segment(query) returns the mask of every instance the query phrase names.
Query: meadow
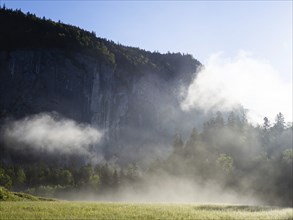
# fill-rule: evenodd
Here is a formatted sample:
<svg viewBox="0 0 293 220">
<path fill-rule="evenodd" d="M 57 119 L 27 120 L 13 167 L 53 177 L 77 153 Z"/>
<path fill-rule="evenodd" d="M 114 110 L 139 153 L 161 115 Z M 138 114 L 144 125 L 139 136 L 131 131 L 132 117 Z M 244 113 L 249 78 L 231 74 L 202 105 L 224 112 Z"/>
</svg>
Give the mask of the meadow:
<svg viewBox="0 0 293 220">
<path fill-rule="evenodd" d="M 243 219 L 247 220 L 252 219 L 293 219 L 293 208 L 262 207 L 254 206 L 221 205 L 209 204 L 204 205 L 196 204 L 190 204 L 140 203 L 114 203 L 92 202 L 78 202 L 56 201 L 4 201 L 0 203 L 0 220 L 9 219 L 13 220 L 18 219 L 87 219 L 121 219 L 125 220 L 130 219 L 226 219 Z"/>
</svg>

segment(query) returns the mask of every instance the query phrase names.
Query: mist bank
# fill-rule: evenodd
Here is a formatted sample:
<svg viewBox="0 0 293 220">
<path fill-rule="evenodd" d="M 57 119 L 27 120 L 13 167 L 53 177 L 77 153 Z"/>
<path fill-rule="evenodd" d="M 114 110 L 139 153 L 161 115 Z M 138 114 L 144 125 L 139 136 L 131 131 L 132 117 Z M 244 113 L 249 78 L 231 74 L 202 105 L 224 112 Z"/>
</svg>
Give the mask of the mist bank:
<svg viewBox="0 0 293 220">
<path fill-rule="evenodd" d="M 292 81 L 285 81 L 280 78 L 280 73 L 266 60 L 256 56 L 250 52 L 241 50 L 235 57 L 227 57 L 224 52 L 220 52 L 211 54 L 188 88 L 181 105 L 183 110 L 188 111 L 195 108 L 200 109 L 206 112 L 211 111 L 215 112 L 217 111 L 228 112 L 237 109 L 241 106 L 247 110 L 247 119 L 252 123 L 257 124 L 261 124 L 264 117 L 274 120 L 275 115 L 280 111 L 284 114 L 288 121 L 292 121 Z"/>
<path fill-rule="evenodd" d="M 2 124 L 0 128 L 0 136 L 1 162 L 11 164 L 29 164 L 40 161 L 50 164 L 55 160 L 56 164 L 62 164 L 64 165 L 74 158 L 77 164 L 91 163 L 94 164 L 104 160 L 103 155 L 97 154 L 103 139 L 103 134 L 104 132 L 88 124 L 83 123 L 79 123 L 71 119 L 66 118 L 55 112 L 43 113 L 30 116 L 20 119 L 7 118 Z"/>
<path fill-rule="evenodd" d="M 33 194 L 77 200 L 112 201 L 147 202 L 179 202 L 228 203 L 252 205 L 258 204 L 263 205 L 292 206 L 292 126 L 285 122 L 284 116 L 280 112 L 276 117 L 275 121 L 270 123 L 266 118 L 262 126 L 255 127 L 248 123 L 245 116 L 232 112 L 226 117 L 220 111 L 209 120 L 205 122 L 202 130 L 194 128 L 188 138 L 183 139 L 179 133 L 174 136 L 171 150 L 163 158 L 149 154 L 153 162 L 147 167 L 141 167 L 130 160 L 128 165 L 119 164 L 115 158 L 109 161 L 103 160 L 98 163 L 77 165 L 70 163 L 63 165 L 55 163 L 46 163 L 40 161 L 36 163 L 27 163 L 16 165 L 2 163 L 1 168 L 2 176 L 6 178 L 1 180 L 3 184 L 15 190 L 23 190 Z"/>
<path fill-rule="evenodd" d="M 93 33 L 68 25 L 57 23 L 18 11 L 1 9 L 2 33 L 0 42 L 8 42 L 0 47 L 0 121 L 1 125 L 0 148 L 1 152 L 0 185 L 16 190 L 26 191 L 38 195 L 75 199 L 116 201 L 167 202 L 222 202 L 292 206 L 292 123 L 286 123 L 283 113 L 287 116 L 291 112 L 290 85 L 280 81 L 271 65 L 250 55 L 240 54 L 235 58 L 227 58 L 215 54 L 205 66 L 188 54 L 174 53 L 162 54 L 125 46 L 98 37 Z M 257 113 L 257 120 L 251 116 L 251 112 Z"/>
<path fill-rule="evenodd" d="M 31 148 L 36 151 L 46 153 L 50 153 L 57 152 L 61 154 L 77 154 L 81 155 L 89 153 L 89 146 L 96 144 L 102 139 L 102 132 L 88 125 L 82 124 L 78 124 L 74 121 L 69 119 L 65 119 L 56 113 L 54 114 L 43 113 L 19 120 L 9 121 L 2 127 L 2 135 L 1 137 L 4 142 L 4 144 L 17 149 L 22 150 L 21 147 L 27 148 Z"/>
</svg>

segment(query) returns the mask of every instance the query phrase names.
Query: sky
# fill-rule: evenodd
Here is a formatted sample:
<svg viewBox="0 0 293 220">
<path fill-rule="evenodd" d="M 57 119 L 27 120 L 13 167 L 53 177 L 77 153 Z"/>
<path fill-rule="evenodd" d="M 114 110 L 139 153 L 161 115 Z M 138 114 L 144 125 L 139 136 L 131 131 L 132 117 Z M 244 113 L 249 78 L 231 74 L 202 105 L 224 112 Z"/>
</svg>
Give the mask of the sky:
<svg viewBox="0 0 293 220">
<path fill-rule="evenodd" d="M 47 0 L 39 1 L 35 0 L 31 1 L 24 0 L 20 1 L 6 0 L 1 0 L 1 5 L 5 3 L 6 7 L 33 13 L 40 17 L 44 16 L 53 20 L 78 26 L 89 31 L 95 31 L 97 36 L 118 42 L 124 45 L 137 47 L 152 51 L 190 53 L 203 64 L 210 63 L 210 59 L 216 54 L 222 53 L 225 58 L 236 59 L 243 51 L 262 63 L 268 63 L 277 75 L 280 83 L 290 87 L 292 93 L 292 1 L 68 1 L 51 1 Z M 290 106 L 292 111 L 292 100 Z"/>
</svg>

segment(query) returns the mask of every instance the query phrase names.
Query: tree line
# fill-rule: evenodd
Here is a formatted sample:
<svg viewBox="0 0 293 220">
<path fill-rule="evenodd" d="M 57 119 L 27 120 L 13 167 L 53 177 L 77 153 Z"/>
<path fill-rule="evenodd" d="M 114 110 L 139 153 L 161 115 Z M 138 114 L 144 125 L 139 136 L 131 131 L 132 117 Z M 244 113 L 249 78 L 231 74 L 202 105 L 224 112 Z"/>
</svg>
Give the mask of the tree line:
<svg viewBox="0 0 293 220">
<path fill-rule="evenodd" d="M 193 68 L 200 63 L 194 59 L 191 55 L 178 53 L 161 54 L 157 52 L 152 52 L 137 48 L 128 46 L 124 46 L 118 43 L 103 38 L 97 37 L 95 31 L 88 31 L 70 24 L 65 24 L 60 21 L 56 22 L 44 17 L 40 18 L 31 12 L 23 13 L 20 9 L 15 10 L 6 8 L 4 4 L 2 8 L 0 5 L 0 50 L 12 51 L 22 49 L 57 49 L 62 50 L 70 59 L 71 53 L 81 53 L 92 57 L 98 61 L 111 66 L 118 66 L 128 71 L 138 73 L 141 69 L 159 72 L 177 73 L 182 68 Z"/>
<path fill-rule="evenodd" d="M 202 130 L 193 129 L 188 139 L 184 141 L 179 134 L 175 135 L 173 142 L 173 150 L 169 157 L 163 161 L 156 161 L 151 167 L 152 172 L 156 173 L 167 172 L 176 176 L 189 177 L 203 183 L 213 180 L 224 188 L 234 189 L 236 192 L 250 193 L 271 205 L 283 205 L 292 206 L 292 164 L 293 160 L 292 141 L 292 123 L 286 123 L 282 113 L 277 114 L 275 121 L 272 125 L 266 116 L 264 119 L 263 125 L 253 126 L 247 122 L 246 114 L 231 112 L 225 120 L 221 112 L 217 112 L 215 116 L 205 123 Z"/>
<path fill-rule="evenodd" d="M 171 153 L 164 158 L 155 160 L 148 168 L 143 170 L 133 163 L 126 166 L 108 163 L 102 163 L 94 166 L 89 164 L 85 165 L 61 167 L 40 163 L 11 165 L 2 163 L 0 169 L 0 185 L 12 190 L 29 192 L 34 194 L 55 197 L 61 196 L 68 192 L 85 190 L 94 192 L 97 196 L 109 192 L 115 192 L 124 187 L 142 183 L 155 176 L 160 178 L 161 174 L 166 174 L 177 177 L 188 178 L 202 184 L 212 180 L 224 188 L 228 188 L 243 193 L 251 193 L 267 204 L 274 205 L 292 206 L 292 163 L 293 159 L 292 142 L 292 124 L 286 124 L 283 114 L 279 113 L 276 117 L 275 122 L 271 124 L 268 118 L 264 118 L 263 125 L 253 126 L 247 122 L 245 114 L 232 112 L 225 118 L 221 112 L 217 112 L 215 116 L 204 123 L 202 131 L 194 128 L 187 139 L 183 140 L 179 134 L 174 135 Z"/>
<path fill-rule="evenodd" d="M 138 181 L 139 175 L 138 167 L 133 163 L 129 164 L 126 168 L 121 168 L 116 165 L 106 163 L 95 165 L 87 164 L 78 168 L 74 167 L 51 167 L 41 163 L 30 165 L 17 166 L 13 165 L 5 165 L 2 163 L 0 167 L 0 186 L 3 186 L 8 189 L 15 191 L 24 191 L 33 194 L 42 196 L 57 197 L 63 196 L 74 191 L 89 191 L 97 194 L 101 194 L 110 190 L 117 190 L 124 185 Z"/>
</svg>

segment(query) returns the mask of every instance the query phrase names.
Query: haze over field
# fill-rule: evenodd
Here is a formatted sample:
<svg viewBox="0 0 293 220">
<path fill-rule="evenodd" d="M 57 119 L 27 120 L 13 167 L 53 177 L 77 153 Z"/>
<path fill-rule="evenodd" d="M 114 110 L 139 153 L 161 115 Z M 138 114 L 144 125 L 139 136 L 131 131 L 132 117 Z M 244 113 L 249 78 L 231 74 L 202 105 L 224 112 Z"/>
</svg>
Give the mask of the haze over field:
<svg viewBox="0 0 293 220">
<path fill-rule="evenodd" d="M 268 205 L 292 207 L 292 161 L 292 9 L 292 2 L 138 2 L 60 1 L 1 1 L 0 26 L 3 33 L 0 37 L 0 185 L 8 189 L 44 196 L 75 200 L 111 201 L 120 202 L 225 203 L 252 205 Z"/>
</svg>

